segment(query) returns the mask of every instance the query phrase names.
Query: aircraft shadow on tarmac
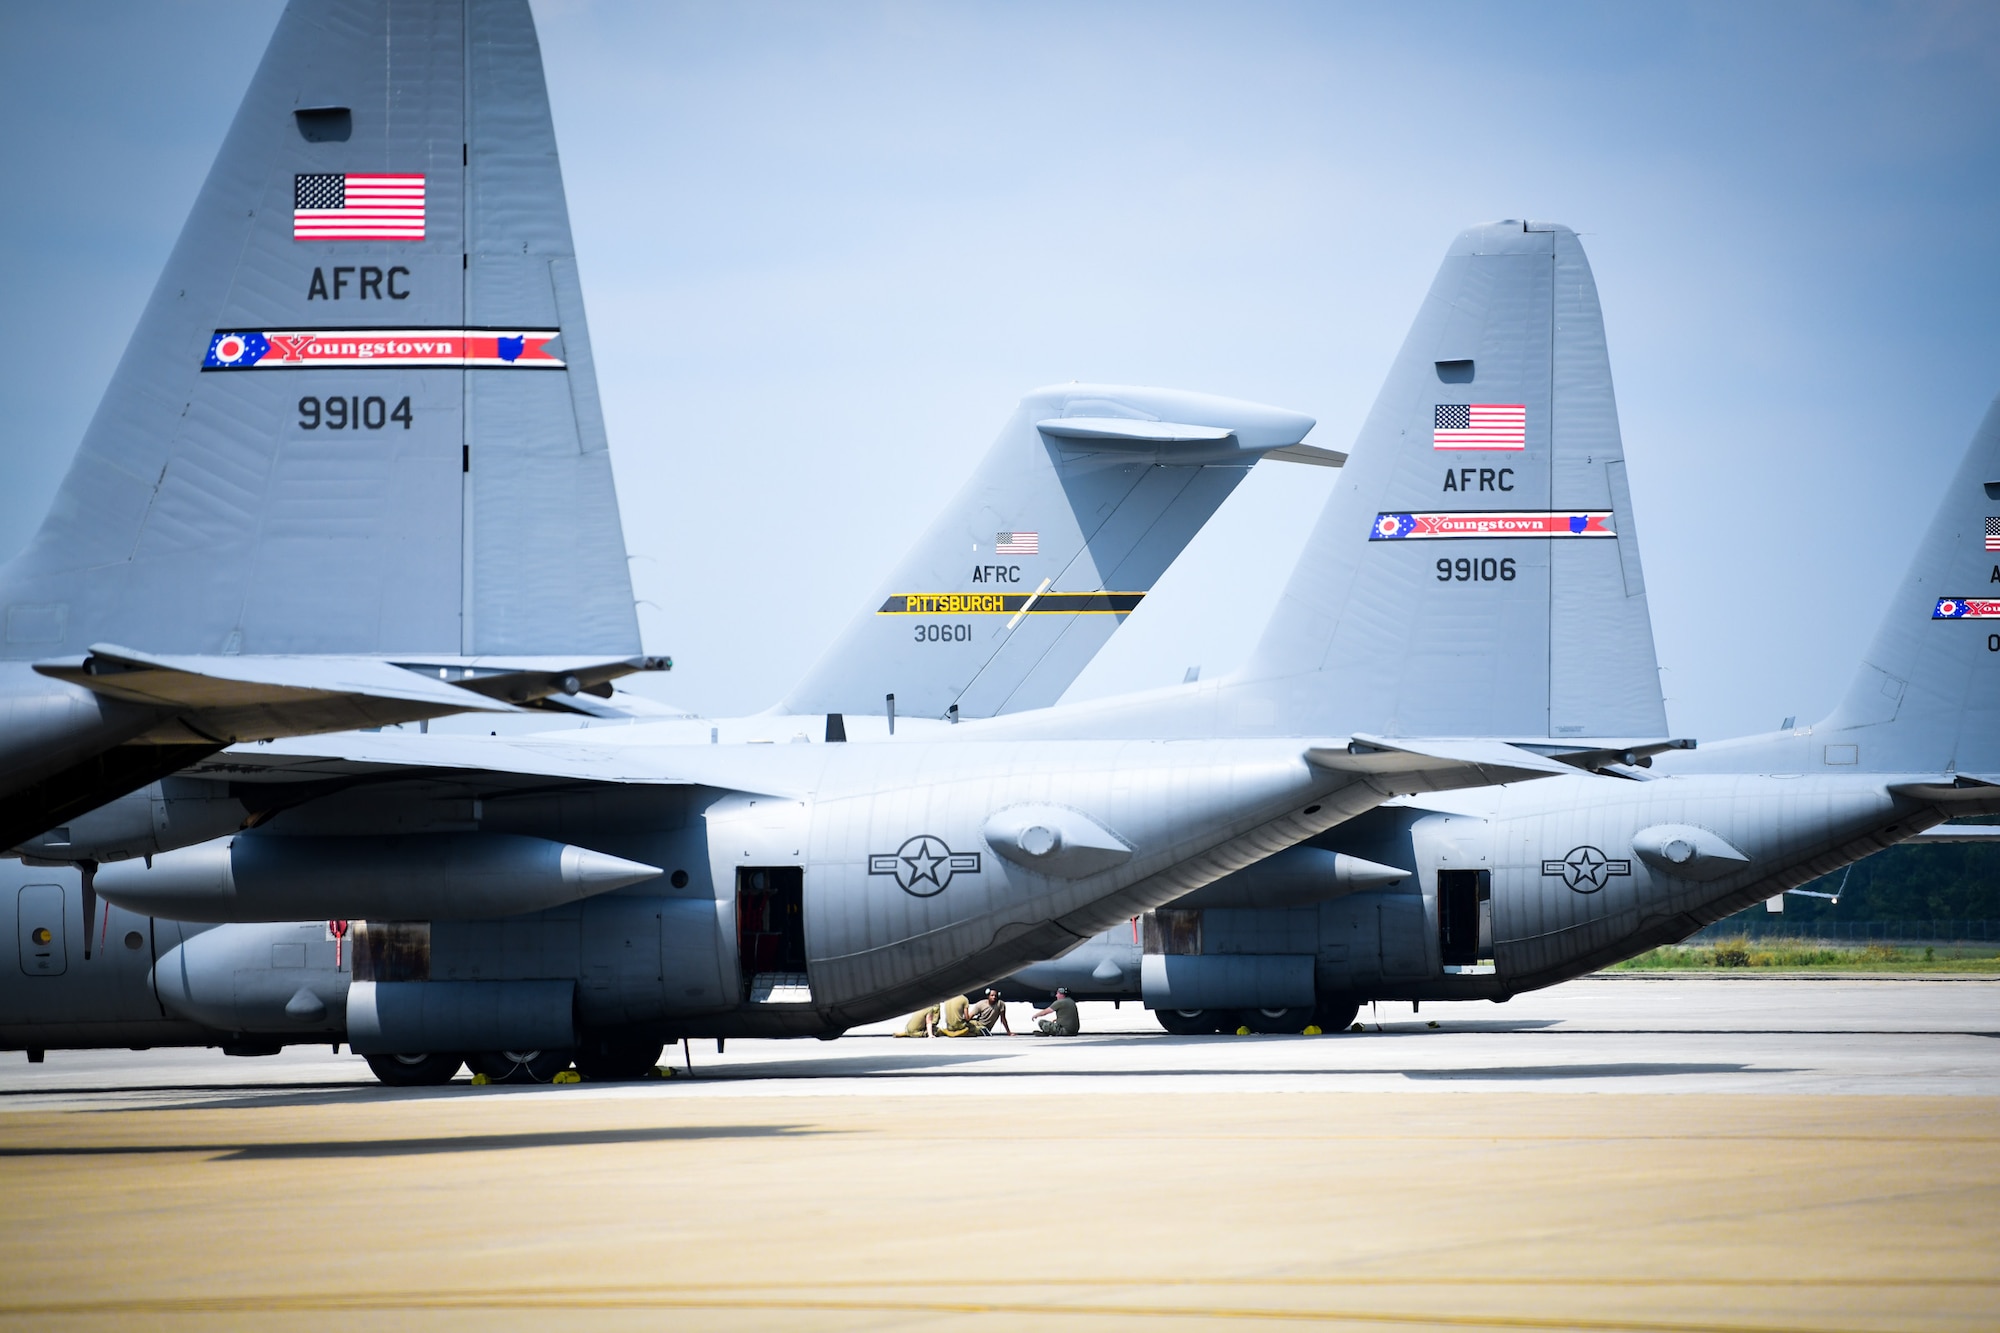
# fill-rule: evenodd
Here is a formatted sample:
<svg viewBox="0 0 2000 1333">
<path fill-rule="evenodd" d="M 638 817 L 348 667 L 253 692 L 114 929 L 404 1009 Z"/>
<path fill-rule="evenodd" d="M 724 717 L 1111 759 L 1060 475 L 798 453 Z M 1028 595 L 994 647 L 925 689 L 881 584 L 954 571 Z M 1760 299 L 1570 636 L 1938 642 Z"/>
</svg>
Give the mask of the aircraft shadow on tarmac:
<svg viewBox="0 0 2000 1333">
<path fill-rule="evenodd" d="M 63 1099 L 106 1094 L 146 1094 L 172 1099 L 149 1103 L 142 1108 L 154 1111 L 293 1108 L 399 1101 L 430 1101 L 471 1096 L 564 1096 L 563 1088 L 536 1084 L 496 1085 L 474 1091 L 463 1078 L 437 1087 L 391 1088 L 369 1081 L 272 1084 L 173 1084 L 125 1087 L 106 1085 L 75 1088 L 52 1087 L 1 1091 L 0 1095 Z M 921 1075 L 936 1068 L 981 1064 L 1004 1059 L 1004 1053 L 896 1051 L 849 1056 L 825 1055 L 808 1060 L 768 1062 L 731 1067 L 712 1058 L 705 1064 L 697 1057 L 693 1079 L 704 1082 Z M 674 1079 L 655 1083 L 631 1083 L 616 1085 L 631 1090 L 652 1090 L 669 1096 L 674 1083 L 688 1081 L 678 1064 Z"/>
<path fill-rule="evenodd" d="M 183 1143 L 174 1144 L 0 1147 L 0 1158 L 75 1157 L 135 1155 L 212 1154 L 215 1161 L 266 1161 L 332 1158 L 401 1157 L 553 1147 L 569 1147 L 733 1138 L 771 1138 L 803 1136 L 828 1132 L 797 1125 L 765 1124 L 725 1126 L 649 1127 L 373 1140 L 323 1140 L 258 1144 Z"/>
<path fill-rule="evenodd" d="M 1415 1080 L 1515 1080 L 1530 1081 L 1590 1078 L 1646 1078 L 1677 1075 L 1708 1074 L 1786 1074 L 1808 1072 L 1802 1069 L 1787 1067 L 1756 1066 L 1740 1063 L 1691 1063 L 1628 1062 L 1600 1064 L 1480 1067 L 1476 1068 L 1356 1072 L 1399 1072 L 1403 1077 Z"/>
</svg>

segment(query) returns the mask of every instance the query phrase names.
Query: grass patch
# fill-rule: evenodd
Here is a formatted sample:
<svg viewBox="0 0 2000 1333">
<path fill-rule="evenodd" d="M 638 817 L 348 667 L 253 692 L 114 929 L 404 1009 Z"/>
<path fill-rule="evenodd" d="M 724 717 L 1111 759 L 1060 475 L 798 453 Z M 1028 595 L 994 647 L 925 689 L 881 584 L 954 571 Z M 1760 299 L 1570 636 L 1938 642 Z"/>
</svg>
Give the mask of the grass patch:
<svg viewBox="0 0 2000 1333">
<path fill-rule="evenodd" d="M 1658 948 L 1614 965 L 1610 970 L 1683 972 L 1757 969 L 1858 972 L 2000 973 L 2000 950 L 1991 945 L 1945 946 L 1903 946 L 1880 943 L 1851 946 L 1796 940 L 1736 938 L 1691 945 L 1687 944 Z"/>
</svg>

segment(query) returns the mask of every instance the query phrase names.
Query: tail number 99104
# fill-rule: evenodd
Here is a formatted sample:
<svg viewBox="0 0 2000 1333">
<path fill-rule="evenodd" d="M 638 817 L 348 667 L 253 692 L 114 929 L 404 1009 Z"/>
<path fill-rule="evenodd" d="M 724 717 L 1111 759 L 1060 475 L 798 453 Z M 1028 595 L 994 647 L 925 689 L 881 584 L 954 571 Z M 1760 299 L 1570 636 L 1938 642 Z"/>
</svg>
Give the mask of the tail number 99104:
<svg viewBox="0 0 2000 1333">
<path fill-rule="evenodd" d="M 383 397 L 327 397 L 307 396 L 298 400 L 299 426 L 308 431 L 324 427 L 330 430 L 380 430 L 393 423 L 407 430 L 412 425 L 413 415 L 409 397 L 405 396 L 391 408 Z"/>
<path fill-rule="evenodd" d="M 1516 577 L 1516 564 L 1514 558 L 1461 558 L 1436 560 L 1437 581 L 1513 581 Z"/>
</svg>

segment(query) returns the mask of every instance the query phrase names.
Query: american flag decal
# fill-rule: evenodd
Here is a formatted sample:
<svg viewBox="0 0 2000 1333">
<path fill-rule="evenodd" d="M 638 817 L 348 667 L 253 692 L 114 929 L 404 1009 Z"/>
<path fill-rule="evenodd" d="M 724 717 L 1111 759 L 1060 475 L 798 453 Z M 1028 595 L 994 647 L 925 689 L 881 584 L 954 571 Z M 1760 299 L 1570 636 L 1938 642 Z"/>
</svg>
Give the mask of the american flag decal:
<svg viewBox="0 0 2000 1333">
<path fill-rule="evenodd" d="M 1517 404 L 1437 404 L 1434 409 L 1434 429 L 1433 444 L 1436 449 L 1521 450 L 1525 448 L 1525 406 Z"/>
<path fill-rule="evenodd" d="M 425 177 L 421 174 L 372 174 L 304 173 L 295 175 L 294 241 L 327 240 L 423 240 L 425 235 Z"/>
<path fill-rule="evenodd" d="M 1987 517 L 1985 521 L 1984 538 L 1984 548 L 1989 551 L 2000 551 L 2000 517 Z"/>
<path fill-rule="evenodd" d="M 996 534 L 994 551 L 996 555 L 1037 555 L 1039 551 L 1038 532 L 1000 532 Z"/>
</svg>

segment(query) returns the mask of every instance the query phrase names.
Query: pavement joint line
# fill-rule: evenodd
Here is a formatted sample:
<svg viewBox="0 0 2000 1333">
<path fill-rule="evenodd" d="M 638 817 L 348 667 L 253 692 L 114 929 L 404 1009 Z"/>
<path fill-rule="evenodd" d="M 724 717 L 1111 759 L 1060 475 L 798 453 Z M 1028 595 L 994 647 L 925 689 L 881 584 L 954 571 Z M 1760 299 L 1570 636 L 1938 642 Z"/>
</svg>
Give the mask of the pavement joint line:
<svg viewBox="0 0 2000 1333">
<path fill-rule="evenodd" d="M 314 1311 L 377 1312 L 416 1310 L 547 1309 L 551 1310 L 684 1309 L 1046 1316 L 1306 1322 L 1501 1329 L 1571 1329 L 1591 1333 L 1872 1333 L 1860 1327 L 1786 1324 L 1429 1312 L 1030 1301 L 738 1298 L 711 1296 L 540 1290 L 509 1293 L 490 1291 L 461 1293 L 274 1294 L 269 1296 L 203 1297 L 35 1303 L 0 1307 L 0 1316 L 41 1317 L 68 1315 L 258 1314 Z"/>
</svg>

